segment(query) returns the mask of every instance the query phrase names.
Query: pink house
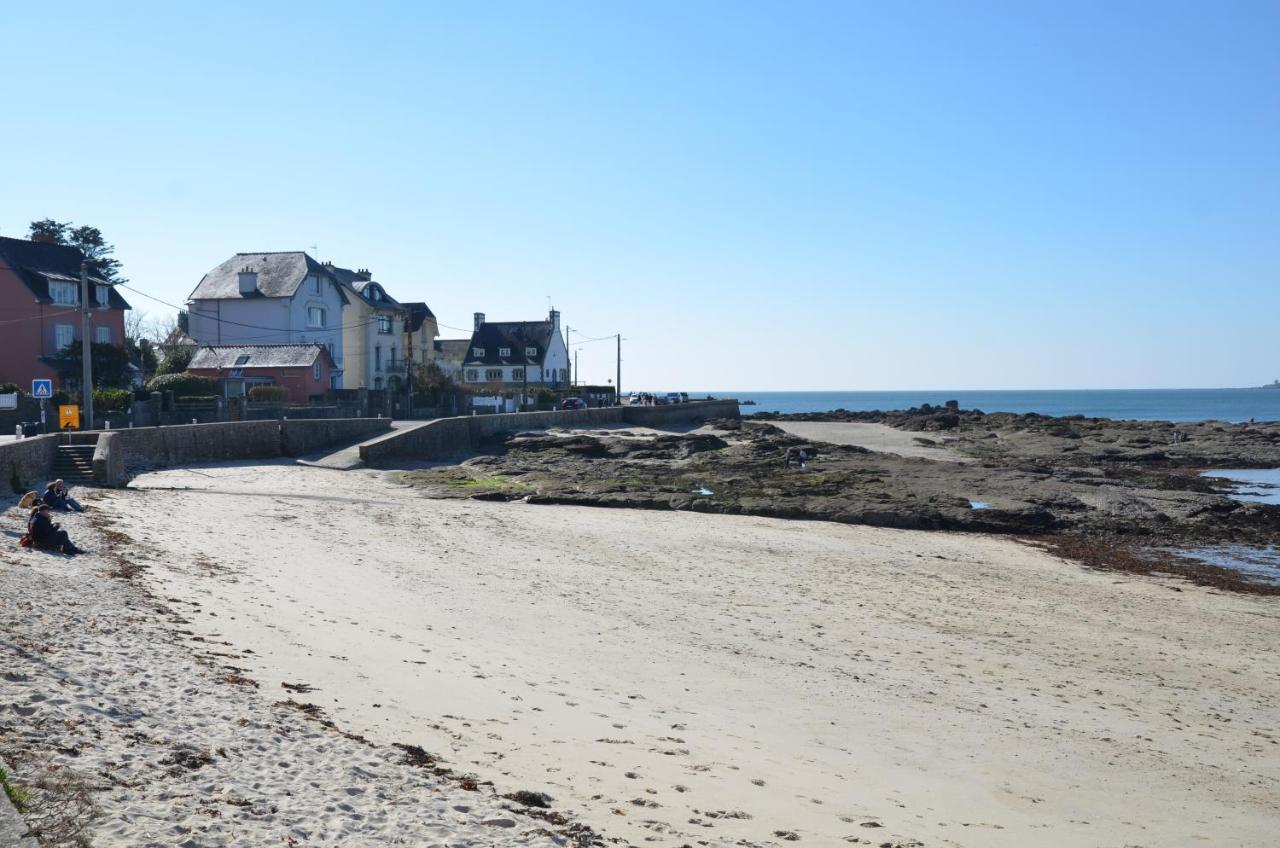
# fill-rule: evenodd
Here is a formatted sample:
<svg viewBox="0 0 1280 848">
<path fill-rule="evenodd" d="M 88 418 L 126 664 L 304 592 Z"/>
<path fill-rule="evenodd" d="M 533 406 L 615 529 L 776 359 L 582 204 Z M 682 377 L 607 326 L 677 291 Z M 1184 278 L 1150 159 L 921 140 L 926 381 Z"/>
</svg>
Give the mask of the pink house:
<svg viewBox="0 0 1280 848">
<path fill-rule="evenodd" d="M 80 366 L 66 367 L 62 374 L 54 354 L 81 337 L 80 282 L 81 252 L 73 247 L 51 243 L 0 237 L 0 383 L 12 382 L 29 393 L 33 378 L 53 379 L 55 388 L 73 390 L 79 386 Z M 124 345 L 124 312 L 131 308 L 109 282 L 90 275 L 91 341 Z"/>
<path fill-rule="evenodd" d="M 274 344 L 205 346 L 198 348 L 187 369 L 189 373 L 219 379 L 222 393 L 227 398 L 247 395 L 254 386 L 278 386 L 287 389 L 291 403 L 306 403 L 311 397 L 324 395 L 329 386 L 334 364 L 325 346 L 318 343 L 301 344 Z"/>
</svg>

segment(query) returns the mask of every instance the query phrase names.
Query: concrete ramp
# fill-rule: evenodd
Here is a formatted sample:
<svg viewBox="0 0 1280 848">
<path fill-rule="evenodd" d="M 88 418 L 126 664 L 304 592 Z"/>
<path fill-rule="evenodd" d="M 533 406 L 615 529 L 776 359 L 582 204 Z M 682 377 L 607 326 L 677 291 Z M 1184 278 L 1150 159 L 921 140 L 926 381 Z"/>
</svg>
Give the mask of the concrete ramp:
<svg viewBox="0 0 1280 848">
<path fill-rule="evenodd" d="M 658 429 L 716 418 L 739 418 L 739 408 L 736 398 L 648 407 L 620 406 L 588 409 L 478 415 L 437 419 L 409 429 L 399 430 L 365 442 L 358 447 L 361 459 L 370 466 L 384 466 L 404 460 L 431 461 L 450 459 L 473 451 L 484 439 L 501 433 L 558 428 L 570 429 L 633 425 Z"/>
<path fill-rule="evenodd" d="M 429 425 L 431 421 L 400 421 L 391 423 L 391 431 L 369 440 L 353 443 L 335 450 L 311 454 L 297 460 L 297 464 L 343 471 L 366 467 L 360 451 L 366 444 Z"/>
</svg>

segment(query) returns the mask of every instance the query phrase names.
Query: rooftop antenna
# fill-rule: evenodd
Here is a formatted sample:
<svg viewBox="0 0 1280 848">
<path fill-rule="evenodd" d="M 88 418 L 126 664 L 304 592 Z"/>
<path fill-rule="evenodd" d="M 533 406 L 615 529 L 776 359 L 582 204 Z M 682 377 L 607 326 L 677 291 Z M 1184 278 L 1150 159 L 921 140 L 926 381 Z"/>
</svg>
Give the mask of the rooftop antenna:
<svg viewBox="0 0 1280 848">
<path fill-rule="evenodd" d="M 309 247 L 309 251 L 310 250 L 313 256 L 318 253 L 318 245 L 314 244 Z"/>
</svg>

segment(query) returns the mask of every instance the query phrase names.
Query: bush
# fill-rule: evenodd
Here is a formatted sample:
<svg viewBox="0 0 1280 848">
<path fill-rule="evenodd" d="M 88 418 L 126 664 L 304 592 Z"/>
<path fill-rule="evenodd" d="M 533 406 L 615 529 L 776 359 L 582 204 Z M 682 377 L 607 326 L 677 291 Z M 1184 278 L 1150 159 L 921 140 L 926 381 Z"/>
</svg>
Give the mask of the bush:
<svg viewBox="0 0 1280 848">
<path fill-rule="evenodd" d="M 190 347 L 178 347 L 166 351 L 156 370 L 157 375 L 179 374 L 186 370 L 195 353 L 195 349 Z"/>
<path fill-rule="evenodd" d="M 182 372 L 183 373 L 159 375 L 147 383 L 146 390 L 159 392 L 172 391 L 177 396 L 184 395 L 191 396 L 202 395 L 207 396 L 216 394 L 216 382 L 213 378 Z"/>
<path fill-rule="evenodd" d="M 133 398 L 133 393 L 126 389 L 96 389 L 93 394 L 95 413 L 102 413 L 127 410 Z"/>
<path fill-rule="evenodd" d="M 253 387 L 249 390 L 248 394 L 250 401 L 273 402 L 280 402 L 289 400 L 289 392 L 287 388 L 281 386 L 267 385 Z"/>
<path fill-rule="evenodd" d="M 0 383 L 0 394 L 13 394 L 26 395 L 17 384 L 11 383 Z"/>
<path fill-rule="evenodd" d="M 212 404 L 217 402 L 217 396 L 210 395 L 208 396 L 180 396 L 176 397 L 176 402 L 186 404 Z"/>
</svg>

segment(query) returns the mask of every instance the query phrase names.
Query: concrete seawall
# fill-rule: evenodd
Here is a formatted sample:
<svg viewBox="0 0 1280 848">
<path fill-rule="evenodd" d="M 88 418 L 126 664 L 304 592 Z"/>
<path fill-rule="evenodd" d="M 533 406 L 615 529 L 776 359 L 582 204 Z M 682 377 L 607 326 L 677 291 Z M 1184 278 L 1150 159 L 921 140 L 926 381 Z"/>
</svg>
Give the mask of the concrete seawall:
<svg viewBox="0 0 1280 848">
<path fill-rule="evenodd" d="M 541 412 L 512 413 L 438 419 L 415 427 L 391 433 L 360 446 L 360 458 L 369 465 L 385 464 L 400 459 L 433 460 L 452 458 L 472 451 L 484 439 L 505 432 L 559 428 L 584 428 L 633 425 L 659 428 L 717 418 L 738 418 L 739 412 L 737 400 L 716 400 L 667 406 L 645 407 L 627 406 Z"/>
<path fill-rule="evenodd" d="M 115 430 L 100 434 L 93 459 L 95 483 L 108 486 L 121 486 L 135 471 L 196 463 L 248 459 L 267 459 L 285 456 L 300 456 L 328 446 L 372 437 L 390 431 L 390 418 L 272 420 L 199 424 Z M 48 462 L 52 463 L 52 447 Z"/>
<path fill-rule="evenodd" d="M 7 442 L 0 444 L 0 472 L 3 476 L 3 485 L 18 493 L 38 488 L 41 492 L 52 469 L 59 437 L 52 434 Z"/>
</svg>

